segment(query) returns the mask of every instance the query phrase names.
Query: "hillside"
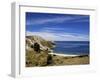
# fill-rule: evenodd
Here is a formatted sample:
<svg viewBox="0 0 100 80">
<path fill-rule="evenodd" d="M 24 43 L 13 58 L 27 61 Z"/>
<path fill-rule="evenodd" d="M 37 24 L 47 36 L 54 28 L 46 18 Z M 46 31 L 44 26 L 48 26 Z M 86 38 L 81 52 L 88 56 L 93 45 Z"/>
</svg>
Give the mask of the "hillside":
<svg viewBox="0 0 100 80">
<path fill-rule="evenodd" d="M 41 37 L 39 36 L 33 35 L 35 36 L 26 36 L 26 48 L 27 50 L 31 49 L 31 45 L 35 43 L 36 41 L 41 47 L 40 46 L 41 50 L 46 50 L 44 49 L 52 50 L 50 49 L 54 47 L 54 42 L 52 41 L 47 41 Z"/>
<path fill-rule="evenodd" d="M 43 66 L 47 65 L 50 61 L 50 59 L 48 62 L 48 60 L 51 55 L 47 53 L 53 52 L 52 51 L 52 48 L 55 47 L 54 42 L 52 41 L 48 41 L 43 39 L 42 37 L 34 35 L 35 36 L 26 36 L 26 66 Z M 32 46 L 36 41 L 40 46 L 40 53 L 39 53 L 35 51 L 34 50 Z"/>
</svg>

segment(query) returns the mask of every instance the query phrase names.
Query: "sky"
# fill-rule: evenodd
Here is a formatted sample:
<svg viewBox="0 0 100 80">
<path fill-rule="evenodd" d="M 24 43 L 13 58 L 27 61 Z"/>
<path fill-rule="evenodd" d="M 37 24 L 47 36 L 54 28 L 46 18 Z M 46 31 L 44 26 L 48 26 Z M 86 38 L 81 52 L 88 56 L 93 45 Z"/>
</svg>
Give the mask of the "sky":
<svg viewBox="0 0 100 80">
<path fill-rule="evenodd" d="M 42 37 L 47 40 L 60 41 L 89 41 L 89 15 L 81 15 L 77 14 L 79 15 L 73 14 L 60 14 L 56 13 L 58 14 L 52 13 L 40 13 L 26 12 L 26 34 L 27 36 L 32 35 L 37 35 Z"/>
</svg>

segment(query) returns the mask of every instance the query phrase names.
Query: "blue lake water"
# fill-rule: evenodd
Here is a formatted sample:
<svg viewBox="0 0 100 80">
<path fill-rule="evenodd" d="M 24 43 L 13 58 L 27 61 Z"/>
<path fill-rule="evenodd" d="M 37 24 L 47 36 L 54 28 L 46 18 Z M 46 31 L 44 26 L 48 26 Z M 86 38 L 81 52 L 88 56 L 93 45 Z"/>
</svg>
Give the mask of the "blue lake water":
<svg viewBox="0 0 100 80">
<path fill-rule="evenodd" d="M 79 55 L 88 55 L 89 53 L 89 41 L 55 41 L 55 43 L 56 47 L 53 49 L 55 53 L 59 53 L 62 54 L 60 53 L 67 54 L 72 54 L 76 55 L 74 54 Z"/>
</svg>

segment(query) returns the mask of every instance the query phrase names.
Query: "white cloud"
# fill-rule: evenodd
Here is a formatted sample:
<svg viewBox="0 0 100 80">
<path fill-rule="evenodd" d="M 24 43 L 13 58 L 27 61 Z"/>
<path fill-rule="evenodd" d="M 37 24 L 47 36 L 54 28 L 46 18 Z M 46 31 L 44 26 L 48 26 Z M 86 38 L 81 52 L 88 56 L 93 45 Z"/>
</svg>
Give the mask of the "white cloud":
<svg viewBox="0 0 100 80">
<path fill-rule="evenodd" d="M 54 31 L 65 30 L 65 28 L 63 27 L 57 27 L 56 29 L 55 25 L 53 28 L 53 26 L 51 27 L 44 27 L 43 30 L 48 30 L 49 31 L 53 30 Z"/>
<path fill-rule="evenodd" d="M 86 35 L 77 35 L 77 36 L 73 34 L 67 33 L 57 33 L 43 32 L 31 32 L 27 31 L 26 34 L 27 36 L 32 35 L 37 35 L 42 37 L 47 40 L 60 41 L 88 41 L 89 39 L 90 38 Z"/>
<path fill-rule="evenodd" d="M 26 34 L 28 36 L 32 35 L 36 35 L 40 36 L 45 39 L 48 40 L 54 40 L 55 36 L 56 37 L 54 34 L 47 32 L 31 32 L 27 31 Z"/>
</svg>

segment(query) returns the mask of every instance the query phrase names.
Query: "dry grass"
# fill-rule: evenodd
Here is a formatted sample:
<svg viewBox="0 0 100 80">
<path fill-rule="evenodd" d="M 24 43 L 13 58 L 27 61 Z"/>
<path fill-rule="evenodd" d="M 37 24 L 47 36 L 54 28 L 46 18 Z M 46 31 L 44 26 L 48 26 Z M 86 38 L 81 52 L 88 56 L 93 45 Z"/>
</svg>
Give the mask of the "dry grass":
<svg viewBox="0 0 100 80">
<path fill-rule="evenodd" d="M 85 64 L 89 64 L 89 56 L 88 55 L 86 56 L 81 56 L 83 57 L 78 56 L 74 57 L 63 57 L 59 56 L 53 57 L 54 64 L 57 65 L 78 65 Z"/>
<path fill-rule="evenodd" d="M 89 64 L 89 56 L 87 55 L 83 56 L 69 57 L 60 56 L 56 55 L 48 54 L 48 52 L 46 51 L 42 51 L 39 53 L 34 52 L 36 51 L 26 51 L 26 67 L 42 66 L 51 66 L 66 65 L 78 65 L 85 64 Z"/>
</svg>

